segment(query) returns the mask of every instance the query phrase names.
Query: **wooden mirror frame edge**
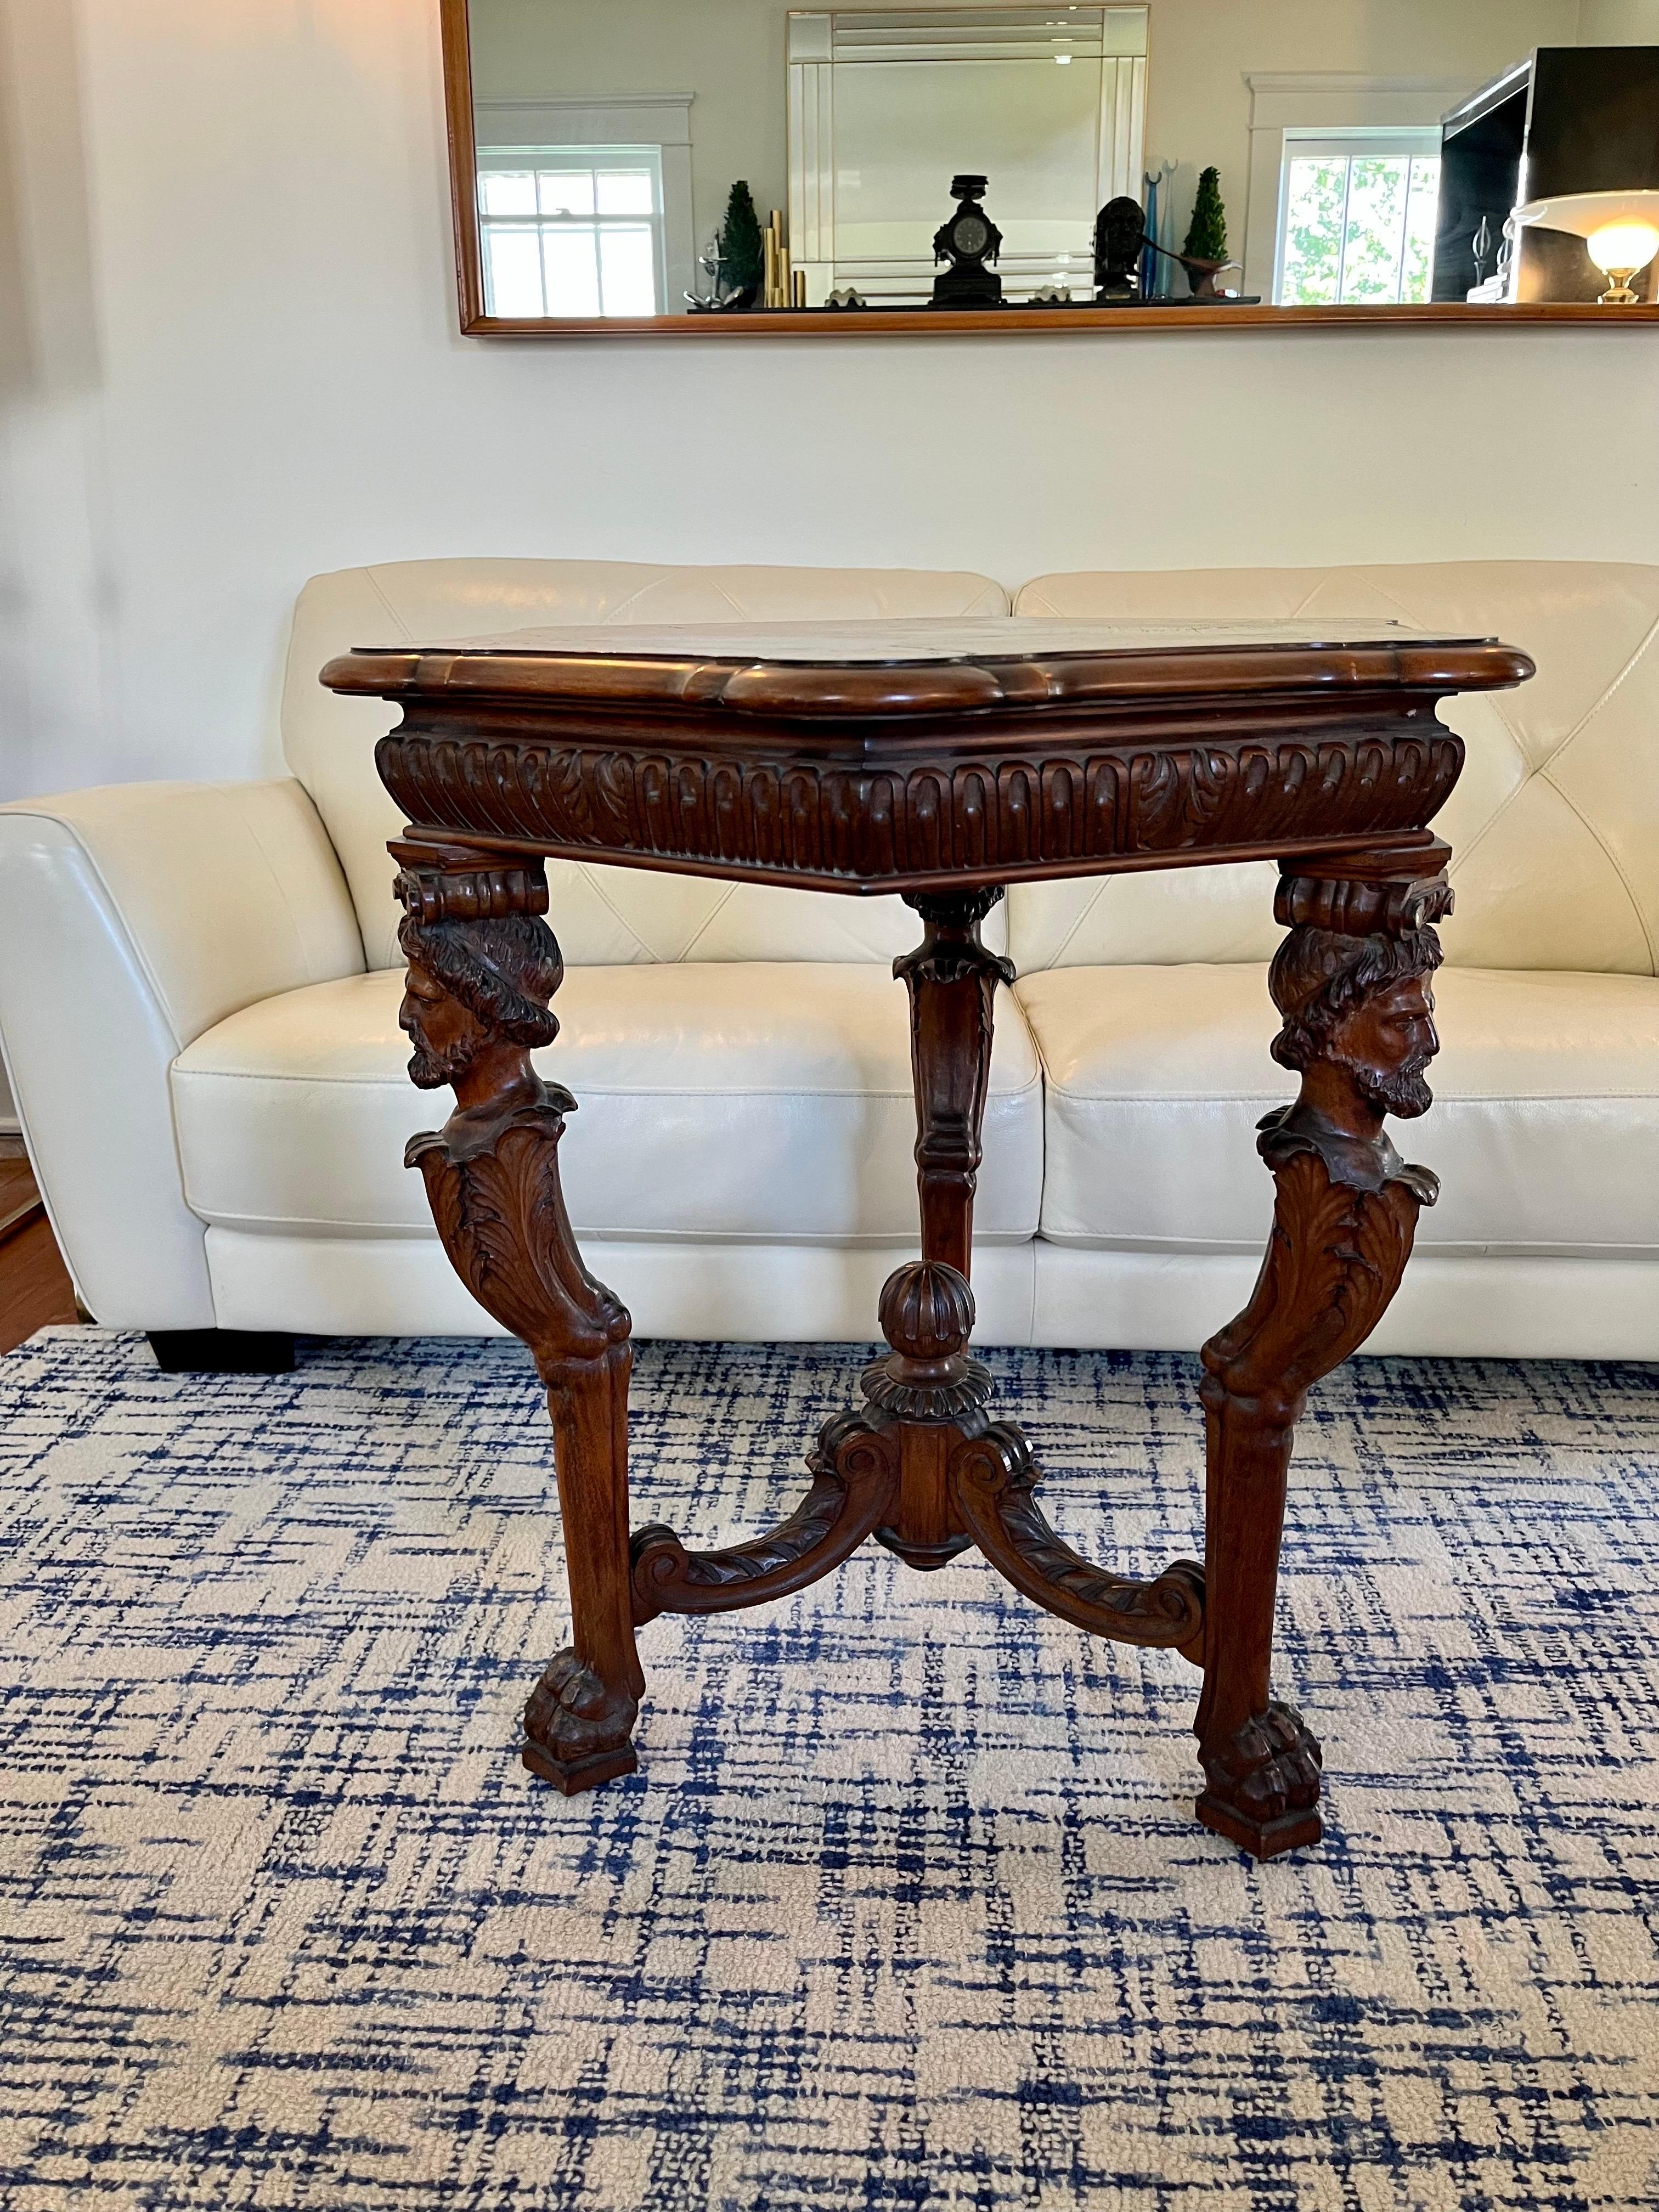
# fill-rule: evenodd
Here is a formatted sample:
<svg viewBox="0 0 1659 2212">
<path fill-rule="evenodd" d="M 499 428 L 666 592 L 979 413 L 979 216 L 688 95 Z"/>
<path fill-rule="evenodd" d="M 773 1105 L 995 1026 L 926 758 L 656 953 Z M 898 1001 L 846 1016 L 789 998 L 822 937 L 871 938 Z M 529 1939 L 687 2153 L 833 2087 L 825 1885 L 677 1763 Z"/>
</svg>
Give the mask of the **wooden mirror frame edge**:
<svg viewBox="0 0 1659 2212">
<path fill-rule="evenodd" d="M 1101 335 L 1153 331 L 1391 329 L 1417 327 L 1509 329 L 1561 323 L 1610 329 L 1645 327 L 1659 322 L 1659 303 L 1608 309 L 1594 301 L 1469 305 L 1462 303 L 1304 307 L 1184 305 L 1134 308 L 1054 307 L 1040 311 L 918 309 L 834 313 L 817 310 L 532 320 L 489 316 L 484 311 L 477 191 L 477 167 L 467 0 L 440 0 L 441 45 L 460 333 L 471 337 L 636 339 L 744 339 L 986 335 L 1012 338 L 1081 331 Z"/>
</svg>

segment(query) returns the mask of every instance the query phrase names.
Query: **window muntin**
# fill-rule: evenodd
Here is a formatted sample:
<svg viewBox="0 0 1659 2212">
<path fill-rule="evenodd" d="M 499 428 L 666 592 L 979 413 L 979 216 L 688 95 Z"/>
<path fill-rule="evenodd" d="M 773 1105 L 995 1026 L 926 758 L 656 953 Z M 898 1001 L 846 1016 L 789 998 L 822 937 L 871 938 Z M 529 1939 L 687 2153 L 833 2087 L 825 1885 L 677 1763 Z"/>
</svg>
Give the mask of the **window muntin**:
<svg viewBox="0 0 1659 2212">
<path fill-rule="evenodd" d="M 660 146 L 495 149 L 479 155 L 478 191 L 486 313 L 512 319 L 658 315 L 665 307 L 662 164 Z"/>
<path fill-rule="evenodd" d="M 1413 303 L 1431 299 L 1441 150 L 1437 131 L 1354 131 L 1337 133 L 1285 132 L 1273 301 L 1285 306 Z"/>
</svg>

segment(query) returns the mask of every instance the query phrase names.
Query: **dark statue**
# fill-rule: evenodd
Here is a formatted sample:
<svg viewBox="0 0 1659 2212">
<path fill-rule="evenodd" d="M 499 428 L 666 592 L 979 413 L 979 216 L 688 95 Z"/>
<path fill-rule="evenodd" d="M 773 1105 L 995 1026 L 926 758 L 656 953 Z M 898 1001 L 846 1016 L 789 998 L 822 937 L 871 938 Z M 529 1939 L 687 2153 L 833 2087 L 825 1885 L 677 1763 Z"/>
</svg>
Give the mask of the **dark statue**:
<svg viewBox="0 0 1659 2212">
<path fill-rule="evenodd" d="M 1094 234 L 1095 278 L 1097 304 L 1139 301 L 1141 296 L 1138 267 L 1146 243 L 1146 214 L 1139 202 L 1130 196 L 1120 196 L 1105 204 L 1097 215 Z"/>
</svg>

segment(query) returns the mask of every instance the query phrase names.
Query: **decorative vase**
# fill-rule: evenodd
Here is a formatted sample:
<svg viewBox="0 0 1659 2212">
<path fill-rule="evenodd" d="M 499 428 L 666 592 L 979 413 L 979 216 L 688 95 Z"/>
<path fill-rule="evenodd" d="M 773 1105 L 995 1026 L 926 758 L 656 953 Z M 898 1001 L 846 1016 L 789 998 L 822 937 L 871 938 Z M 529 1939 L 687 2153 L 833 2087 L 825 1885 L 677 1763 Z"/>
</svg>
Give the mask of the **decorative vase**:
<svg viewBox="0 0 1659 2212">
<path fill-rule="evenodd" d="M 1220 271 L 1235 264 L 1226 259 L 1212 260 L 1183 255 L 1179 257 L 1188 274 L 1193 299 L 1218 301 L 1222 295 L 1217 290 L 1215 277 Z"/>
</svg>

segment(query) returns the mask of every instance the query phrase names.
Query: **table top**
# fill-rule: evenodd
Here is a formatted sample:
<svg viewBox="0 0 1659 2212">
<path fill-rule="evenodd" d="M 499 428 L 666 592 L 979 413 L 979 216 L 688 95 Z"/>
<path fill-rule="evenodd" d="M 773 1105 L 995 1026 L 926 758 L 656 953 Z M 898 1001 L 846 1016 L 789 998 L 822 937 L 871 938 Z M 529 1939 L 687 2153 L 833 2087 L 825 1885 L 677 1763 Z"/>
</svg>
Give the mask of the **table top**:
<svg viewBox="0 0 1659 2212">
<path fill-rule="evenodd" d="M 329 664 L 321 679 L 337 690 L 382 696 L 459 694 L 651 705 L 800 716 L 890 716 L 1173 694 L 1206 696 L 1376 685 L 1447 691 L 1516 684 L 1532 672 L 1524 656 L 1488 637 L 1442 635 L 1376 617 L 1300 620 L 1081 621 L 1009 617 L 956 621 L 902 619 L 826 623 L 551 626 L 470 638 L 361 647 Z"/>
<path fill-rule="evenodd" d="M 1447 693 L 1511 686 L 1534 672 L 1526 655 L 1492 640 L 1438 637 L 1371 617 L 1347 622 L 908 622 L 558 628 L 451 641 L 365 648 L 331 662 L 321 680 L 338 691 L 384 697 L 403 713 L 376 752 L 381 778 L 404 810 L 410 845 L 531 852 L 866 894 L 1316 852 L 1439 851 L 1427 828 L 1457 778 L 1463 749 L 1435 712 Z"/>
<path fill-rule="evenodd" d="M 713 660 L 793 665 L 920 665 L 1097 655 L 1195 647 L 1392 643 L 1429 635 L 1392 619 L 1300 621 L 1043 619 L 1007 617 L 951 620 L 929 617 L 802 623 L 550 625 L 436 642 L 419 649 L 469 654 Z M 398 651 L 381 644 L 356 649 L 369 652 Z"/>
</svg>

